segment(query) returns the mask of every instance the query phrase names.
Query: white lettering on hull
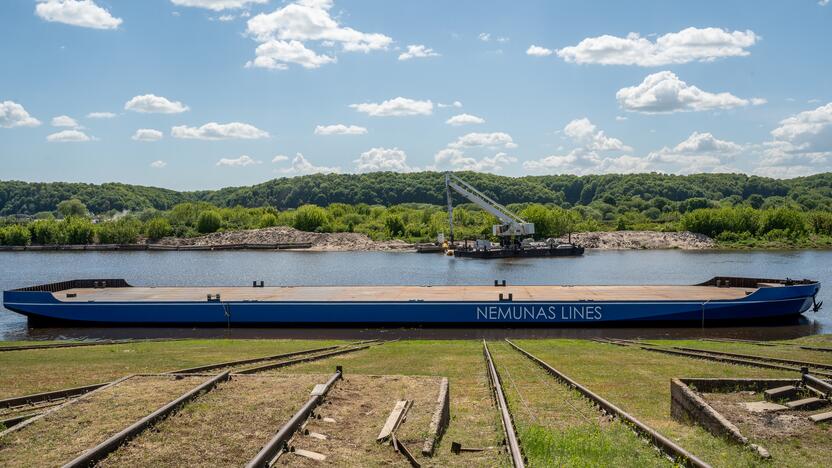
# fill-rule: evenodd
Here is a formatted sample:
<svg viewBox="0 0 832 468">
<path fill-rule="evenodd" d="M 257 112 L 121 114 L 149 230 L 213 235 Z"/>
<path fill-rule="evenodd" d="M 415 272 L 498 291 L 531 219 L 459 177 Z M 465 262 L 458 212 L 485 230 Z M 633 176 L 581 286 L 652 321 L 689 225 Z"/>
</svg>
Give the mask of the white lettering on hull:
<svg viewBox="0 0 832 468">
<path fill-rule="evenodd" d="M 563 305 L 557 306 L 515 305 L 510 305 L 476 306 L 476 319 L 491 321 L 596 321 L 602 319 L 602 305 Z"/>
</svg>

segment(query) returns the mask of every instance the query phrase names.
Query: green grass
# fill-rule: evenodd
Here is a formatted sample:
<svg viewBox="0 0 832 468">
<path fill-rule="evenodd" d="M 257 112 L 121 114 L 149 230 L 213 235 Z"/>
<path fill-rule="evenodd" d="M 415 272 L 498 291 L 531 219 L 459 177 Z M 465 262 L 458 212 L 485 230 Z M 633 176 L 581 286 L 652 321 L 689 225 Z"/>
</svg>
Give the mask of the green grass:
<svg viewBox="0 0 832 468">
<path fill-rule="evenodd" d="M 137 373 L 156 373 L 224 361 L 258 357 L 341 343 L 335 341 L 265 340 L 190 340 L 163 342 L 142 342 L 114 345 L 0 352 L 0 398 L 17 396 L 109 381 L 125 375 Z"/>
<path fill-rule="evenodd" d="M 580 340 L 553 339 L 549 340 L 517 340 L 518 344 L 631 414 L 714 466 L 821 466 L 832 457 L 832 443 L 818 435 L 759 441 L 773 454 L 773 462 L 763 462 L 747 449 L 710 434 L 698 426 L 670 418 L 670 379 L 674 377 L 796 377 L 795 373 L 705 361 Z M 503 343 L 495 342 L 490 346 L 505 385 L 507 395 L 520 433 L 523 449 L 533 466 L 665 466 L 669 463 L 624 425 L 599 417 L 599 412 L 575 392 L 566 389 Z M 433 461 L 440 466 L 508 466 L 506 453 L 496 450 L 452 456 L 449 445 L 456 440 L 466 447 L 497 446 L 502 438 L 498 413 L 492 402 L 486 377 L 481 341 L 398 341 L 318 362 L 306 363 L 278 371 L 288 373 L 331 373 L 336 364 L 343 365 L 346 374 L 409 375 L 447 376 L 450 380 L 451 422 Z M 330 345 L 332 341 L 270 340 L 188 340 L 0 353 L 0 398 L 106 381 L 131 373 L 158 372 L 228 360 L 254 357 Z M 747 344 L 676 341 L 668 344 L 708 346 L 756 355 L 803 352 L 789 346 L 764 347 Z M 832 347 L 832 335 L 794 340 L 807 345 Z M 812 353 L 812 360 L 830 362 L 824 353 Z"/>
<path fill-rule="evenodd" d="M 786 345 L 768 346 L 762 346 L 748 343 L 734 342 L 724 342 L 689 340 L 646 340 L 647 342 L 666 346 L 684 347 L 707 350 L 750 355 L 754 356 L 778 358 L 832 365 L 832 353 L 828 352 L 805 350 L 795 346 Z"/>
</svg>

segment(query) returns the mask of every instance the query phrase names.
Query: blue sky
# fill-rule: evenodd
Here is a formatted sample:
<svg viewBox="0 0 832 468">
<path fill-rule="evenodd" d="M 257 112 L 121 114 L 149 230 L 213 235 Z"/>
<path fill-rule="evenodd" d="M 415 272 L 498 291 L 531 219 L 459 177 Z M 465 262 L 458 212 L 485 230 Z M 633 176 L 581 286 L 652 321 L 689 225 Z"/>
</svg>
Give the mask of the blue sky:
<svg viewBox="0 0 832 468">
<path fill-rule="evenodd" d="M 832 42 L 832 6 L 816 0 L 760 1 L 523 2 L 350 0 L 142 0 L 7 0 L 0 3 L 0 180 L 125 182 L 189 190 L 258 183 L 273 178 L 316 172 L 340 171 L 473 169 L 507 175 L 662 171 L 672 173 L 735 171 L 786 178 L 832 170 L 832 85 L 829 46 Z"/>
</svg>

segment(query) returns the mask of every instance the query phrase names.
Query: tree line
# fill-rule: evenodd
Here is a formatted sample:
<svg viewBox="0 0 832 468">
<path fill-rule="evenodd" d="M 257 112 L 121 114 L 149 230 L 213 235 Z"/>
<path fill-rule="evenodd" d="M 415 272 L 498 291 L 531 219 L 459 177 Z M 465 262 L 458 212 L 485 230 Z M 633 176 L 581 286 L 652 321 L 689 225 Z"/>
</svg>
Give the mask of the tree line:
<svg viewBox="0 0 832 468">
<path fill-rule="evenodd" d="M 186 192 L 127 184 L 39 183 L 0 180 L 0 216 L 32 216 L 56 211 L 60 201 L 78 199 L 94 214 L 111 216 L 117 212 L 136 212 L 149 209 L 164 211 L 185 202 L 206 202 L 221 208 L 242 207 L 250 208 L 269 207 L 279 210 L 294 209 L 304 205 L 328 206 L 334 204 L 391 206 L 411 203 L 437 205 L 446 203 L 442 172 L 403 173 L 378 172 L 366 174 L 322 174 L 276 179 L 252 186 L 223 188 L 219 190 Z M 802 210 L 832 210 L 832 172 L 785 180 L 738 174 L 699 174 L 683 176 L 653 173 L 625 175 L 618 174 L 577 176 L 564 175 L 511 177 L 461 171 L 460 176 L 486 194 L 504 204 L 548 204 L 564 208 L 591 207 L 604 213 L 614 210 L 638 210 L 647 203 L 661 211 L 668 205 L 681 212 L 723 204 L 746 204 L 759 210 L 791 205 Z"/>
</svg>

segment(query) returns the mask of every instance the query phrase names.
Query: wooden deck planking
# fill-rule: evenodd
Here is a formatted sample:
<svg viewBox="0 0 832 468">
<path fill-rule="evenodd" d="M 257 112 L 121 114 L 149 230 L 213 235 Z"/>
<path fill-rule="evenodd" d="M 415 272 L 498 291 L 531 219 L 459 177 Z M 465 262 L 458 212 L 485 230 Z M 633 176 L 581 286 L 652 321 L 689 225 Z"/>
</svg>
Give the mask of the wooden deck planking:
<svg viewBox="0 0 832 468">
<path fill-rule="evenodd" d="M 53 294 L 57 299 L 67 302 L 99 302 L 206 301 L 208 295 L 220 294 L 222 302 L 255 301 L 403 301 L 415 300 L 434 301 L 496 301 L 501 293 L 506 297 L 511 292 L 514 301 L 634 301 L 657 300 L 724 300 L 739 299 L 756 290 L 752 288 L 719 288 L 707 286 L 645 286 L 515 286 L 503 287 L 481 286 L 351 286 L 283 287 L 141 287 L 90 289 L 72 289 Z M 75 293 L 75 298 L 66 296 Z"/>
</svg>

